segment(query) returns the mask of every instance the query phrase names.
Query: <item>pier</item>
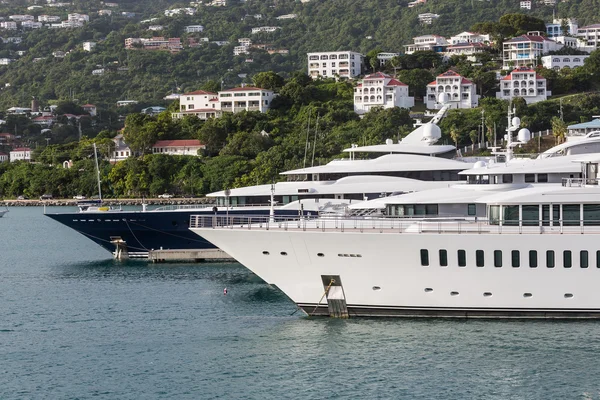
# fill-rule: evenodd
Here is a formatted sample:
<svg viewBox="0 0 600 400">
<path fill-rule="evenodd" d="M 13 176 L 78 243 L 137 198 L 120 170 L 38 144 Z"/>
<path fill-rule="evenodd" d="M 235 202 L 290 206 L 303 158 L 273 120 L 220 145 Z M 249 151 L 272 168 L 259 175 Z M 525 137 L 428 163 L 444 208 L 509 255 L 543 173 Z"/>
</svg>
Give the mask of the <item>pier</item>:
<svg viewBox="0 0 600 400">
<path fill-rule="evenodd" d="M 216 249 L 179 250 L 152 250 L 148 252 L 148 260 L 154 263 L 165 262 L 191 262 L 214 261 L 233 261 L 233 258 L 222 250 L 214 248 Z"/>
</svg>

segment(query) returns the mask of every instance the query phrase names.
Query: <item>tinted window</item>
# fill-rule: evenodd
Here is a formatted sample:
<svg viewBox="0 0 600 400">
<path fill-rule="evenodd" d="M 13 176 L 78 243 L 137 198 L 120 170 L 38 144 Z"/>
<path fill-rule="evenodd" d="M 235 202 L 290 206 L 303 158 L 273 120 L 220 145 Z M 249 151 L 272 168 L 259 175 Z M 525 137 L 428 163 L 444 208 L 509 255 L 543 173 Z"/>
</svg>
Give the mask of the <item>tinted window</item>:
<svg viewBox="0 0 600 400">
<path fill-rule="evenodd" d="M 548 175 L 546 174 L 538 174 L 538 182 L 540 183 L 544 183 L 548 182 Z"/>
<path fill-rule="evenodd" d="M 511 253 L 511 263 L 513 268 L 517 268 L 520 267 L 520 252 L 517 250 L 513 250 Z"/>
<path fill-rule="evenodd" d="M 443 249 L 441 249 L 440 251 L 439 249 L 440 266 L 444 267 L 448 266 L 447 251 Z"/>
<path fill-rule="evenodd" d="M 502 251 L 500 250 L 495 250 L 494 253 L 494 267 L 502 267 Z"/>
<path fill-rule="evenodd" d="M 581 251 L 580 252 L 580 267 L 583 268 L 588 268 L 589 264 L 589 262 L 588 251 L 583 250 Z"/>
<path fill-rule="evenodd" d="M 546 262 L 547 268 L 554 268 L 555 266 L 555 255 L 553 250 L 548 250 L 546 253 Z"/>
<path fill-rule="evenodd" d="M 465 267 L 466 265 L 466 251 L 464 250 L 458 250 L 458 266 L 461 267 Z"/>
<path fill-rule="evenodd" d="M 476 204 L 468 204 L 468 214 L 469 216 L 473 216 L 476 215 Z"/>
<path fill-rule="evenodd" d="M 535 182 L 535 174 L 525 174 L 525 182 L 527 183 L 531 183 Z"/>
<path fill-rule="evenodd" d="M 479 267 L 483 267 L 484 265 L 484 251 L 482 250 L 476 250 L 476 266 Z"/>
<path fill-rule="evenodd" d="M 427 266 L 429 265 L 429 261 L 428 250 L 424 249 L 421 249 L 420 251 L 421 265 L 423 266 Z"/>
<path fill-rule="evenodd" d="M 563 264 L 564 268 L 571 268 L 572 266 L 572 252 L 569 250 L 565 250 L 563 253 Z"/>
<path fill-rule="evenodd" d="M 530 251 L 529 252 L 529 266 L 532 268 L 537 268 L 538 265 L 537 252 L 538 251 L 532 250 Z"/>
</svg>

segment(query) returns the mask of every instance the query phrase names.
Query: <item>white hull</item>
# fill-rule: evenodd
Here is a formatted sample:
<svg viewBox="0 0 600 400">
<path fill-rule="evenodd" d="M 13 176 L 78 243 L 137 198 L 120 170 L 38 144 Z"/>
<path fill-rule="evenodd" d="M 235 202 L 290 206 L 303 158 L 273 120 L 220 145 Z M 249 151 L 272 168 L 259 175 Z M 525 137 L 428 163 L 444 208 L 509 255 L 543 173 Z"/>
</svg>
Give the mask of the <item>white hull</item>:
<svg viewBox="0 0 600 400">
<path fill-rule="evenodd" d="M 331 275 L 339 277 L 350 316 L 393 315 L 397 316 L 522 317 L 550 318 L 554 317 L 581 318 L 600 317 L 600 270 L 596 264 L 596 251 L 600 249 L 600 234 L 584 233 L 577 227 L 570 233 L 553 232 L 512 234 L 470 233 L 431 233 L 367 230 L 328 231 L 293 229 L 191 229 L 229 254 L 270 284 L 275 285 L 308 313 L 327 314 L 327 298 L 317 305 L 324 294 L 324 283 Z M 555 268 L 546 267 L 546 250 L 555 250 Z M 563 250 L 572 251 L 572 268 L 563 267 Z M 580 250 L 588 250 L 589 268 L 580 268 Z M 457 250 L 466 250 L 466 267 L 458 267 Z M 520 268 L 511 267 L 512 252 L 520 250 Z M 537 250 L 537 269 L 529 266 L 529 250 Z M 484 251 L 484 267 L 475 266 L 476 250 Z M 494 267 L 494 250 L 502 250 L 502 267 Z M 439 249 L 447 250 L 448 267 L 440 266 Z M 428 250 L 430 266 L 421 266 L 421 249 Z"/>
</svg>

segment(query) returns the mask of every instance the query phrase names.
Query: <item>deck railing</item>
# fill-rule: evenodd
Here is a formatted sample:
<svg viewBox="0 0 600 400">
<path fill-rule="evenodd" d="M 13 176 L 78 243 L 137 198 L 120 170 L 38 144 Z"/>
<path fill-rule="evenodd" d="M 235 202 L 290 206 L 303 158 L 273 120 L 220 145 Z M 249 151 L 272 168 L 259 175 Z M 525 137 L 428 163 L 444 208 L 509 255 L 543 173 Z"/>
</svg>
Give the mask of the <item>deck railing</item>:
<svg viewBox="0 0 600 400">
<path fill-rule="evenodd" d="M 508 220 L 504 221 L 492 221 L 462 218 L 421 218 L 376 217 L 370 218 L 330 216 L 325 217 L 307 216 L 302 218 L 289 216 L 225 215 L 191 215 L 190 220 L 190 228 L 205 228 L 241 230 L 276 230 L 295 231 L 293 230 L 332 232 L 375 233 L 444 234 L 600 234 L 600 221 L 557 220 L 523 221 Z"/>
</svg>

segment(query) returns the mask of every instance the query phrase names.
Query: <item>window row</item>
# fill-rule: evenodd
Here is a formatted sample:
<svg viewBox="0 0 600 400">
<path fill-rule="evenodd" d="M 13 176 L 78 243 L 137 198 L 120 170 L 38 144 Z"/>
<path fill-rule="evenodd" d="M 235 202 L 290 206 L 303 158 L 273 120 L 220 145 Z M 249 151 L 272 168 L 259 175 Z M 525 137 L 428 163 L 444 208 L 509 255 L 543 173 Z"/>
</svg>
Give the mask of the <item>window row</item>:
<svg viewBox="0 0 600 400">
<path fill-rule="evenodd" d="M 522 294 L 524 298 L 529 298 L 533 297 L 533 293 L 526 292 Z M 563 298 L 572 298 L 575 296 L 571 293 L 565 293 Z M 492 297 L 492 292 L 483 292 L 483 297 Z M 426 288 L 423 290 L 427 293 L 431 293 L 434 291 L 433 288 Z M 452 296 L 458 296 L 460 293 L 456 291 L 451 291 L 450 294 Z M 378 290 L 382 288 L 378 287 L 377 286 Z"/>
<path fill-rule="evenodd" d="M 556 253 L 558 253 L 558 257 L 562 259 L 562 267 L 567 268 L 572 268 L 574 264 L 573 259 L 573 252 L 570 250 L 564 250 L 561 257 L 559 252 L 552 250 L 545 251 L 545 267 L 554 269 L 557 264 L 556 259 Z M 530 268 L 537 268 L 539 264 L 538 250 L 529 250 L 525 256 L 525 261 Z M 522 263 L 521 251 L 517 250 L 510 251 L 509 265 L 514 268 L 520 268 Z M 579 251 L 579 268 L 588 268 L 590 264 L 589 253 L 586 249 Z M 504 266 L 504 259 L 502 250 L 493 250 L 493 266 L 499 268 Z M 486 262 L 484 250 L 475 250 L 475 267 L 484 267 Z M 458 267 L 467 267 L 467 254 L 466 250 L 461 249 L 457 251 L 457 263 Z M 448 251 L 441 248 L 438 252 L 439 266 L 446 267 L 449 265 L 448 256 Z M 429 250 L 425 249 L 420 249 L 420 261 L 422 266 L 430 266 L 430 261 Z M 595 262 L 596 268 L 600 268 L 600 250 L 595 252 Z"/>
</svg>

